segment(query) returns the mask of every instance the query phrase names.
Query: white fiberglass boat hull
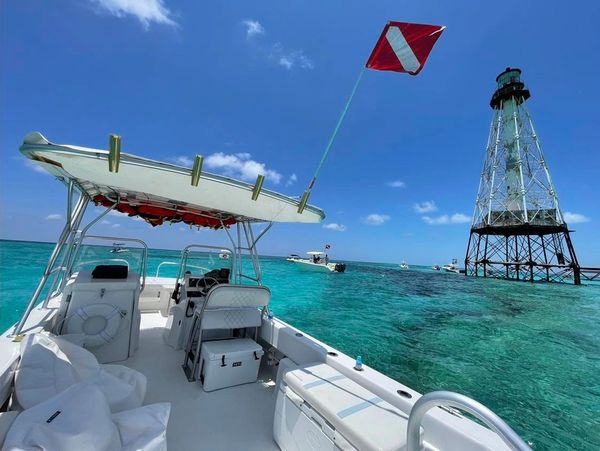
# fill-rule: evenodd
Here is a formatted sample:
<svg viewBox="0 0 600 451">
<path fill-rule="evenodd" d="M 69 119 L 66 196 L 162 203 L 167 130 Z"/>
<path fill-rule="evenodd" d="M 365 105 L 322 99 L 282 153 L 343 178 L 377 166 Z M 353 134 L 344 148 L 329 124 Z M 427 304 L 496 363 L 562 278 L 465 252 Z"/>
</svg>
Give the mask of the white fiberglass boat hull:
<svg viewBox="0 0 600 451">
<path fill-rule="evenodd" d="M 302 259 L 293 259 L 288 261 L 298 264 L 301 269 L 319 272 L 336 272 L 335 268 L 336 264 L 334 263 L 330 263 L 326 264 L 322 263 L 314 263 L 314 262 Z"/>
</svg>

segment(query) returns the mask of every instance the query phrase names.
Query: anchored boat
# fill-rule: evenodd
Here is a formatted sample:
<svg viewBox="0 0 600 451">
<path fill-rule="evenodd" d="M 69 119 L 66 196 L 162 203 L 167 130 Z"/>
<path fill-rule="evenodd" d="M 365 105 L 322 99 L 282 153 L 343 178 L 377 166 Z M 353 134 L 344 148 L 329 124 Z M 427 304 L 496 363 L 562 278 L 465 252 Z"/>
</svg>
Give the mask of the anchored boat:
<svg viewBox="0 0 600 451">
<path fill-rule="evenodd" d="M 310 205 L 300 210 L 298 200 L 232 179 L 117 152 L 53 144 L 37 132 L 26 136 L 20 152 L 56 177 L 67 189 L 66 222 L 42 276 L 20 321 L 0 336 L 0 404 L 9 410 L 0 414 L 3 449 L 124 450 L 256 449 L 265 450 L 341 449 L 354 450 L 525 450 L 529 448 L 504 421 L 476 401 L 456 393 L 440 391 L 423 395 L 276 317 L 270 311 L 271 292 L 263 283 L 256 245 L 274 222 L 319 223 L 324 217 L 323 211 Z M 210 270 L 192 263 L 195 253 L 222 252 L 222 248 L 194 242 L 182 249 L 176 278 L 147 275 L 147 245 L 140 239 L 93 235 L 89 230 L 111 211 L 145 221 L 152 226 L 177 222 L 213 229 L 230 242 L 229 259 L 219 261 L 222 267 Z M 141 256 L 138 268 L 119 264 L 82 262 L 81 256 L 88 243 L 126 241 L 132 254 L 135 249 Z M 105 208 L 85 225 L 84 214 L 90 205 Z M 459 414 L 454 408 L 463 408 L 489 426 L 491 430 Z M 267 223 L 262 232 L 255 234 L 255 223 Z"/>
<path fill-rule="evenodd" d="M 447 272 L 460 273 L 461 271 L 457 263 L 457 259 L 452 259 L 451 263 L 442 266 L 442 269 Z"/>
<path fill-rule="evenodd" d="M 292 253 L 287 259 L 288 261 L 299 264 L 302 269 L 324 272 L 334 272 L 343 273 L 346 269 L 346 264 L 330 262 L 327 253 L 320 251 L 311 251 L 307 252 L 308 258 L 301 258 Z"/>
</svg>

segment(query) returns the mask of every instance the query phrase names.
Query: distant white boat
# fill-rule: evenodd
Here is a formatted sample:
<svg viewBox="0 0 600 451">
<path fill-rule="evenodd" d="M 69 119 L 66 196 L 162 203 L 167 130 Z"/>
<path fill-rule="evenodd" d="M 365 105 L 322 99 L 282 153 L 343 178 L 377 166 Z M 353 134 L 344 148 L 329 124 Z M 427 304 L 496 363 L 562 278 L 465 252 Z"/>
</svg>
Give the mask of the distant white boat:
<svg viewBox="0 0 600 451">
<path fill-rule="evenodd" d="M 229 250 L 225 249 L 221 249 L 219 254 L 219 258 L 222 260 L 229 260 L 231 255 L 231 253 Z"/>
<path fill-rule="evenodd" d="M 124 247 L 124 243 L 113 243 L 113 249 L 110 250 L 111 253 L 122 253 L 129 252 L 129 249 L 128 249 Z"/>
<path fill-rule="evenodd" d="M 409 269 L 409 266 L 406 261 L 402 261 L 400 265 L 399 265 L 401 269 Z"/>
<path fill-rule="evenodd" d="M 448 272 L 460 273 L 460 269 L 457 263 L 457 259 L 452 259 L 452 262 L 445 265 L 441 268 L 445 271 Z"/>
<path fill-rule="evenodd" d="M 288 261 L 300 264 L 302 269 L 327 272 L 338 272 L 340 273 L 345 272 L 346 266 L 344 263 L 338 263 L 330 262 L 326 253 L 319 251 L 310 251 L 306 253 L 310 256 L 305 259 L 301 258 L 295 254 L 291 254 L 287 259 Z"/>
<path fill-rule="evenodd" d="M 302 258 L 297 254 L 289 254 L 286 260 L 290 262 L 294 262 L 295 260 L 299 260 Z"/>
<path fill-rule="evenodd" d="M 438 265 L 434 265 L 433 267 L 432 265 L 432 269 L 438 271 L 442 270 L 440 269 L 442 268 Z"/>
</svg>

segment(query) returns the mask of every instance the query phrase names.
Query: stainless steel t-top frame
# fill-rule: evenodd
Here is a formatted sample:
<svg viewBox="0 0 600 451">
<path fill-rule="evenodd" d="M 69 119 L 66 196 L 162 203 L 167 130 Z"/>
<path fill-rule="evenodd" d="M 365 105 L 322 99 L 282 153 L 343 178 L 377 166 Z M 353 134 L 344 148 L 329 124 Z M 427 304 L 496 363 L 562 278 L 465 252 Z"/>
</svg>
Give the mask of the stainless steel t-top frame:
<svg viewBox="0 0 600 451">
<path fill-rule="evenodd" d="M 81 250 L 81 245 L 85 238 L 130 241 L 137 242 L 143 246 L 142 263 L 141 261 L 142 291 L 145 284 L 148 245 L 143 241 L 124 237 L 103 237 L 86 234 L 89 229 L 111 211 L 118 202 L 117 198 L 112 207 L 106 209 L 93 219 L 81 230 L 78 230 L 91 199 L 72 179 L 67 182 L 67 208 L 65 225 L 50 256 L 43 274 L 21 318 L 14 328 L 12 336 L 20 335 L 32 310 L 37 303 L 44 289 L 49 288 L 42 306 L 45 308 L 51 298 L 62 291 L 72 273 L 73 266 Z M 78 195 L 77 200 L 73 206 L 73 196 Z M 58 257 L 62 255 L 60 263 L 56 265 Z"/>
</svg>

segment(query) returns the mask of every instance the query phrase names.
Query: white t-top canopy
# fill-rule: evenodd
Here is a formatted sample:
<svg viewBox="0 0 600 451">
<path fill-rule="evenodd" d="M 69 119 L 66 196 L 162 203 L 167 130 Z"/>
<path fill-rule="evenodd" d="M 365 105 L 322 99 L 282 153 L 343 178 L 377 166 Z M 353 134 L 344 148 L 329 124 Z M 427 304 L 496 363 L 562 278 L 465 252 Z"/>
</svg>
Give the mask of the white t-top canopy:
<svg viewBox="0 0 600 451">
<path fill-rule="evenodd" d="M 133 216 L 139 216 L 154 226 L 169 222 L 182 222 L 195 226 L 218 228 L 242 221 L 251 221 L 317 223 L 323 220 L 325 215 L 321 209 L 308 205 L 302 213 L 298 213 L 299 200 L 263 188 L 256 200 L 252 200 L 253 185 L 222 176 L 201 172 L 198 186 L 191 185 L 192 169 L 151 160 L 121 152 L 118 172 L 109 172 L 108 151 L 50 143 L 41 133 L 33 132 L 26 136 L 19 151 L 53 175 L 68 181 L 72 181 L 98 205 L 109 207 L 115 205 L 114 210 Z"/>
<path fill-rule="evenodd" d="M 309 255 L 324 255 L 325 253 L 321 251 L 310 251 L 306 253 Z"/>
</svg>

